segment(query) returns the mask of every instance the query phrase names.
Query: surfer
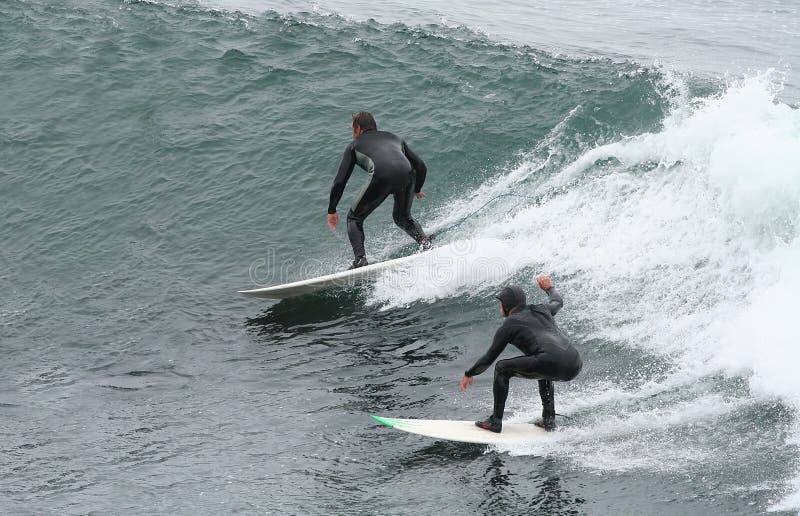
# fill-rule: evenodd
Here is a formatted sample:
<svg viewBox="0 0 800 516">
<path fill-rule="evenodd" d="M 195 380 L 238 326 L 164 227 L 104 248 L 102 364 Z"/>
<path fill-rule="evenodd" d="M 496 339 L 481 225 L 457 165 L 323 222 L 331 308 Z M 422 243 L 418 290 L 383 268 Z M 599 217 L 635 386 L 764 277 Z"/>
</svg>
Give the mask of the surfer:
<svg viewBox="0 0 800 516">
<path fill-rule="evenodd" d="M 510 342 L 525 354 L 518 357 L 498 361 L 495 367 L 493 391 L 494 399 L 494 410 L 487 420 L 475 422 L 478 427 L 495 432 L 501 432 L 503 415 L 511 376 L 538 380 L 540 395 L 543 407 L 542 418 L 533 423 L 549 431 L 555 430 L 554 381 L 570 381 L 578 375 L 582 367 L 582 360 L 578 352 L 558 328 L 553 317 L 563 305 L 563 300 L 554 287 L 550 278 L 544 275 L 536 277 L 539 287 L 547 293 L 549 301 L 543 304 L 526 305 L 526 295 L 521 288 L 514 286 L 504 288 L 497 297 L 500 301 L 502 314 L 506 319 L 495 335 L 491 347 L 464 375 L 460 383 L 460 390 L 465 391 L 474 382 L 473 377 L 483 372 L 494 362 Z"/>
<path fill-rule="evenodd" d="M 363 222 L 391 193 L 394 197 L 393 217 L 395 224 L 408 234 L 424 249 L 429 249 L 433 243 L 431 237 L 426 236 L 420 225 L 411 215 L 411 206 L 414 197 L 421 199 L 426 196 L 422 190 L 427 170 L 424 163 L 401 138 L 387 131 L 378 131 L 375 120 L 369 112 L 359 112 L 352 116 L 353 141 L 346 147 L 331 189 L 327 220 L 328 226 L 335 232 L 339 219 L 336 210 L 348 180 L 356 164 L 368 172 L 370 177 L 369 183 L 358 194 L 347 215 L 347 231 L 355 257 L 351 269 L 368 265 L 364 245 Z"/>
</svg>

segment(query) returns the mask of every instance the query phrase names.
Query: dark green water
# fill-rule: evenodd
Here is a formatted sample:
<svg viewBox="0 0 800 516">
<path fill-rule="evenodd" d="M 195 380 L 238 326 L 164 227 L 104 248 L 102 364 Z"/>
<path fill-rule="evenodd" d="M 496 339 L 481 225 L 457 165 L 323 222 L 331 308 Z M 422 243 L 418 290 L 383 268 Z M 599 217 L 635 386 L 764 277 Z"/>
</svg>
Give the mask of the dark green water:
<svg viewBox="0 0 800 516">
<path fill-rule="evenodd" d="M 760 370 L 741 370 L 720 355 L 696 353 L 697 348 L 726 348 L 713 322 L 747 315 L 743 300 L 778 249 L 795 250 L 796 206 L 767 221 L 722 208 L 735 195 L 714 184 L 715 149 L 691 147 L 705 133 L 674 113 L 721 92 L 720 85 L 705 77 L 681 78 L 632 63 L 557 58 L 528 47 L 503 46 L 462 29 L 355 22 L 320 14 L 258 15 L 136 2 L 11 1 L 0 3 L 0 243 L 0 290 L 2 453 L 0 511 L 12 514 L 217 514 L 240 513 L 293 514 L 750 514 L 764 511 L 790 494 L 798 460 L 793 397 L 753 382 Z M 372 110 L 381 128 L 401 134 L 428 164 L 427 198 L 415 204 L 415 214 L 427 228 L 444 229 L 500 193 L 547 194 L 535 207 L 499 200 L 441 238 L 441 246 L 467 261 L 465 277 L 432 279 L 436 270 L 421 271 L 416 283 L 396 285 L 387 279 L 369 285 L 277 302 L 244 298 L 235 291 L 344 267 L 351 258 L 344 234 L 332 234 L 324 224 L 329 188 L 349 133 L 350 114 Z M 489 413 L 491 373 L 481 376 L 467 395 L 456 391 L 461 374 L 483 351 L 500 321 L 492 295 L 504 282 L 521 281 L 536 299 L 531 276 L 542 271 L 551 273 L 568 301 L 559 322 L 579 343 L 586 367 L 578 380 L 557 387 L 558 410 L 573 417 L 553 444 L 510 450 L 438 442 L 378 427 L 367 415 L 469 419 Z M 368 252 L 375 260 L 411 250 L 384 206 L 367 223 Z M 716 100 L 765 113 L 791 126 L 796 115 L 743 86 L 744 101 L 723 93 Z M 689 151 L 676 159 L 656 143 L 596 156 L 591 149 L 650 133 Z M 538 412 L 536 386 L 513 382 L 509 410 L 521 421 Z M 473 266 L 478 256 L 503 265 L 501 275 L 486 278 Z M 710 285 L 686 300 L 680 282 L 700 279 Z M 366 177 L 357 169 L 342 202 L 345 207 Z M 558 183 L 582 159 L 593 173 Z M 673 122 L 690 136 L 671 138 Z M 760 227 L 759 240 L 741 227 Z"/>
</svg>

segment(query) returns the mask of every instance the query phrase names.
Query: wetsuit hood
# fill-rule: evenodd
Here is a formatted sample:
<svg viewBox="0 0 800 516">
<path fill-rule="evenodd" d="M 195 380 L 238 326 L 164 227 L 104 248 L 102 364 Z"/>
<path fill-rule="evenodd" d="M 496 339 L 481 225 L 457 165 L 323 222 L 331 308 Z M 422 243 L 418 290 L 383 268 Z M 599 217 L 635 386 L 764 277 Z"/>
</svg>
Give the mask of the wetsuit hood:
<svg viewBox="0 0 800 516">
<path fill-rule="evenodd" d="M 515 308 L 526 303 L 526 295 L 520 287 L 516 286 L 507 286 L 495 297 L 501 301 L 504 312 L 509 313 Z"/>
</svg>

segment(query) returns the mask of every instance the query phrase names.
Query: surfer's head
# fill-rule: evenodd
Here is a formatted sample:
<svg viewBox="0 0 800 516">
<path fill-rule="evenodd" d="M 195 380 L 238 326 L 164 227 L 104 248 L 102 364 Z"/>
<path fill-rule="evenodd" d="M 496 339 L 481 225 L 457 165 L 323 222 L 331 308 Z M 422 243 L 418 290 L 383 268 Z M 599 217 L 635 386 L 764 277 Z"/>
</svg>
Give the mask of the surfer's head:
<svg viewBox="0 0 800 516">
<path fill-rule="evenodd" d="M 513 309 L 526 303 L 526 295 L 520 287 L 516 286 L 507 286 L 495 297 L 501 301 L 501 307 L 504 317 L 507 317 Z"/>
<path fill-rule="evenodd" d="M 352 120 L 351 124 L 353 131 L 353 136 L 356 137 L 365 132 L 378 129 L 374 118 L 372 114 L 365 111 L 352 114 Z"/>
</svg>

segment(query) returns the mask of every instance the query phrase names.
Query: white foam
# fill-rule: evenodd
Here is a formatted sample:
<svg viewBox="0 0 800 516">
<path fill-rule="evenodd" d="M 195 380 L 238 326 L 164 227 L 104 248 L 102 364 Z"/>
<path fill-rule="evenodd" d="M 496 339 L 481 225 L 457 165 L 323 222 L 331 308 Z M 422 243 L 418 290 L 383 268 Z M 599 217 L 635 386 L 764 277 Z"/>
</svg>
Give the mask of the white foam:
<svg viewBox="0 0 800 516">
<path fill-rule="evenodd" d="M 606 414 L 587 424 L 565 427 L 555 434 L 553 439 L 504 447 L 500 449 L 516 455 L 556 453 L 570 458 L 588 469 L 606 471 L 628 471 L 634 469 L 646 469 L 650 471 L 661 471 L 687 467 L 693 464 L 706 463 L 716 455 L 713 446 L 680 446 L 676 444 L 682 440 L 681 432 L 692 425 L 702 424 L 729 414 L 744 405 L 743 400 L 728 400 L 718 395 L 709 395 L 667 406 L 645 409 L 632 407 L 618 411 L 615 415 Z M 528 416 L 520 421 L 531 420 Z"/>
<path fill-rule="evenodd" d="M 800 327 L 793 321 L 800 299 L 800 113 L 774 100 L 778 88 L 769 74 L 748 79 L 709 99 L 696 99 L 670 113 L 660 132 L 628 138 L 586 152 L 547 183 L 526 182 L 526 178 L 542 164 L 539 156 L 509 172 L 509 179 L 493 181 L 472 195 L 472 206 L 512 185 L 530 188 L 520 192 L 533 196 L 557 184 L 567 187 L 538 205 L 525 205 L 508 214 L 508 206 L 487 206 L 476 223 L 464 223 L 450 238 L 467 246 L 476 263 L 460 257 L 468 274 L 433 282 L 432 271 L 418 271 L 417 281 L 397 286 L 378 281 L 371 300 L 389 307 L 467 294 L 489 297 L 499 282 L 521 280 L 530 291 L 535 273 L 552 272 L 567 300 L 562 318 L 578 317 L 595 337 L 666 358 L 674 368 L 664 379 L 645 378 L 638 387 L 644 394 L 716 374 L 746 378 L 754 399 L 780 399 L 788 406 L 800 408 L 800 378 L 793 365 L 800 360 Z M 638 428 L 652 417 L 674 424 L 737 410 L 742 401 L 719 401 L 703 395 L 695 400 L 701 410 L 690 413 L 683 404 L 661 407 L 662 414 L 633 413 L 611 425 L 616 433 Z M 600 436 L 603 449 L 631 457 L 619 467 L 654 467 L 670 455 L 668 439 L 639 444 L 638 450 Z M 597 384 L 588 399 L 599 406 L 611 397 L 636 402 L 637 392 Z M 606 455 L 581 447 L 588 457 L 586 467 L 612 467 L 601 459 Z M 574 431 L 570 445 L 601 430 L 591 427 Z M 778 506 L 800 507 L 800 494 L 794 493 Z M 612 159 L 613 165 L 595 166 L 596 159 Z M 480 275 L 484 264 L 493 264 L 492 274 Z M 696 450 L 686 450 L 687 457 L 670 457 L 688 460 Z M 587 408 L 585 403 L 575 402 L 575 409 Z"/>
</svg>

